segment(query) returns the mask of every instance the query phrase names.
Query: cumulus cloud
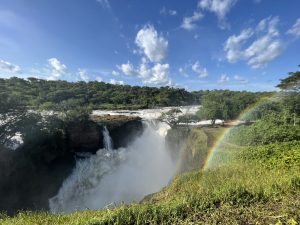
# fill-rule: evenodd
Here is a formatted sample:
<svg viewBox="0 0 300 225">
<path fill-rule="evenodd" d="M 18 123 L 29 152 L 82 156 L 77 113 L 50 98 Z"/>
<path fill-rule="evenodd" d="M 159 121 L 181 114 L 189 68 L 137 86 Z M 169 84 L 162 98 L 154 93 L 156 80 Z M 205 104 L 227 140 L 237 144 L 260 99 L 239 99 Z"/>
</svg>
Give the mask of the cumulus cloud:
<svg viewBox="0 0 300 225">
<path fill-rule="evenodd" d="M 161 35 L 158 34 L 154 27 L 150 25 L 146 25 L 140 30 L 138 32 L 136 36 L 135 43 L 150 61 L 153 62 L 157 63 L 162 61 L 166 58 L 168 45 L 168 41 Z"/>
<path fill-rule="evenodd" d="M 66 65 L 62 64 L 57 58 L 51 58 L 47 60 L 49 65 L 48 65 L 50 69 L 50 76 L 46 79 L 51 80 L 56 80 L 60 78 L 64 75 L 66 74 L 67 69 Z"/>
<path fill-rule="evenodd" d="M 21 70 L 19 66 L 6 61 L 0 59 L 0 70 L 7 72 L 15 73 L 19 73 Z"/>
<path fill-rule="evenodd" d="M 114 85 L 124 85 L 124 81 L 117 80 L 113 79 L 110 79 L 110 83 Z"/>
<path fill-rule="evenodd" d="M 89 82 L 90 78 L 86 70 L 82 69 L 78 69 L 78 75 L 80 79 L 86 82 Z"/>
<path fill-rule="evenodd" d="M 136 72 L 133 65 L 130 62 L 126 62 L 128 63 L 122 64 L 120 66 L 116 66 L 126 75 L 131 76 L 136 75 Z"/>
<path fill-rule="evenodd" d="M 230 79 L 228 75 L 224 74 L 223 73 L 218 81 L 218 83 L 223 84 L 227 83 Z"/>
<path fill-rule="evenodd" d="M 169 64 L 165 64 L 155 63 L 152 67 L 146 62 L 142 62 L 138 68 L 134 68 L 131 63 L 123 64 L 117 67 L 126 75 L 130 76 L 134 75 L 141 79 L 144 84 L 159 85 L 171 85 L 171 80 L 169 77 Z"/>
<path fill-rule="evenodd" d="M 234 79 L 240 83 L 243 83 L 244 84 L 249 82 L 250 81 L 242 76 L 236 75 L 235 74 Z"/>
<path fill-rule="evenodd" d="M 226 28 L 228 26 L 226 22 L 226 16 L 231 9 L 237 2 L 237 0 L 200 0 L 198 3 L 198 7 L 202 9 L 202 10 L 206 10 L 215 14 L 216 14 L 219 20 L 221 29 L 222 28 Z"/>
<path fill-rule="evenodd" d="M 208 72 L 206 68 L 202 68 L 197 60 L 192 66 L 192 70 L 197 74 L 199 78 L 204 78 L 208 76 Z"/>
<path fill-rule="evenodd" d="M 287 31 L 287 33 L 295 36 L 296 37 L 300 37 L 300 18 L 298 18 L 294 25 Z"/>
<path fill-rule="evenodd" d="M 249 66 L 255 69 L 263 67 L 276 58 L 281 54 L 283 49 L 281 40 L 279 38 L 280 34 L 277 28 L 277 25 L 279 21 L 279 17 L 270 17 L 260 21 L 256 28 L 256 29 L 251 28 L 243 30 L 239 35 L 233 35 L 228 38 L 224 46 L 224 50 L 226 51 L 226 57 L 229 63 L 234 63 L 240 60 L 246 60 Z M 250 38 L 256 34 L 254 40 L 250 41 Z M 248 44 L 248 46 L 244 45 Z"/>
<path fill-rule="evenodd" d="M 197 27 L 196 22 L 202 19 L 203 18 L 203 14 L 201 12 L 197 11 L 195 11 L 193 15 L 189 17 L 184 17 L 181 26 L 184 29 L 190 31 L 196 28 Z"/>
<path fill-rule="evenodd" d="M 142 56 L 140 66 L 136 67 L 128 61 L 129 62 L 116 66 L 124 74 L 130 76 L 134 76 L 140 78 L 144 84 L 161 86 L 162 85 L 171 85 L 172 83 L 169 77 L 169 72 L 170 68 L 169 64 L 165 63 L 165 64 L 161 63 L 166 57 L 168 45 L 168 41 L 161 35 L 160 36 L 154 27 L 150 25 L 146 25 L 140 30 L 138 32 L 136 36 L 135 43 L 138 47 Z"/>
<path fill-rule="evenodd" d="M 154 65 L 150 72 L 149 71 L 150 76 L 144 78 L 144 82 L 145 84 L 160 85 L 171 85 L 171 81 L 169 78 L 169 64 L 162 64 L 158 63 Z"/>
</svg>

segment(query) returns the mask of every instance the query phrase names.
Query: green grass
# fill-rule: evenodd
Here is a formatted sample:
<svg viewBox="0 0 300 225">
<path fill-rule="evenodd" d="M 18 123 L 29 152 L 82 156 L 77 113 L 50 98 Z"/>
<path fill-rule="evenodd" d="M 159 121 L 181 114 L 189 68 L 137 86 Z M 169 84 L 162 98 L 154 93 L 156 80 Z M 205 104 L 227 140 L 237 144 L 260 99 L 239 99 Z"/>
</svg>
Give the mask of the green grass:
<svg viewBox="0 0 300 225">
<path fill-rule="evenodd" d="M 38 213 L 28 212 L 22 212 L 14 217 L 1 216 L 0 225 L 61 224 L 181 224 L 289 224 L 293 225 L 299 224 L 300 218 L 300 141 L 246 148 L 228 143 L 224 143 L 215 160 L 221 160 L 225 157 L 227 162 L 204 171 L 198 170 L 178 175 L 170 185 L 154 195 L 144 203 L 125 205 L 112 209 L 78 212 L 70 214 L 53 214 L 42 212 Z M 222 132 L 214 128 L 203 131 L 207 134 L 207 141 L 200 130 L 195 131 L 191 140 L 196 140 L 190 145 L 196 150 L 206 150 L 197 146 L 197 135 L 209 145 L 212 140 Z"/>
</svg>

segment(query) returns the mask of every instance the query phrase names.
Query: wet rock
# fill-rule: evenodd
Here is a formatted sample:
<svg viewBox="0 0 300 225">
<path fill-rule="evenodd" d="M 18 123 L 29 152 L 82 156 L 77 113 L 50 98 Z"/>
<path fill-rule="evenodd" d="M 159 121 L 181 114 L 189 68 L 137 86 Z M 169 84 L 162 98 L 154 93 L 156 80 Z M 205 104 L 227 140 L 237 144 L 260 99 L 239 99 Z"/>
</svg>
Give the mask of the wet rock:
<svg viewBox="0 0 300 225">
<path fill-rule="evenodd" d="M 96 123 L 92 121 L 86 121 L 88 122 L 71 123 L 67 128 L 67 138 L 70 151 L 75 152 L 89 152 L 94 153 L 102 147 L 103 147 L 103 142 L 102 127 L 100 126 Z"/>
</svg>

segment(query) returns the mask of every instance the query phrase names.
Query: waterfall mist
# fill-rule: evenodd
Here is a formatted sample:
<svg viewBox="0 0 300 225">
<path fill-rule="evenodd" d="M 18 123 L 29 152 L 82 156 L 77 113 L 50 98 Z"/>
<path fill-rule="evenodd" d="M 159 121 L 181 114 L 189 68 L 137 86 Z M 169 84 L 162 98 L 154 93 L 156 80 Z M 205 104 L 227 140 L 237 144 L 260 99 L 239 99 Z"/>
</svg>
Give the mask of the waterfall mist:
<svg viewBox="0 0 300 225">
<path fill-rule="evenodd" d="M 78 160 L 75 168 L 71 175 L 64 182 L 57 195 L 49 200 L 49 204 L 51 212 L 68 212 L 87 209 L 99 209 L 111 205 L 123 203 L 128 203 L 142 200 L 144 196 L 159 191 L 162 187 L 166 186 L 175 173 L 176 163 L 171 161 L 170 152 L 165 145 L 165 136 L 169 127 L 163 123 L 159 123 L 152 127 L 149 123 L 145 123 L 144 133 L 135 139 L 127 148 L 112 149 L 112 143 L 107 129 L 103 130 L 105 146 L 105 149 L 101 149 L 94 155 L 92 155 L 88 158 Z"/>
</svg>

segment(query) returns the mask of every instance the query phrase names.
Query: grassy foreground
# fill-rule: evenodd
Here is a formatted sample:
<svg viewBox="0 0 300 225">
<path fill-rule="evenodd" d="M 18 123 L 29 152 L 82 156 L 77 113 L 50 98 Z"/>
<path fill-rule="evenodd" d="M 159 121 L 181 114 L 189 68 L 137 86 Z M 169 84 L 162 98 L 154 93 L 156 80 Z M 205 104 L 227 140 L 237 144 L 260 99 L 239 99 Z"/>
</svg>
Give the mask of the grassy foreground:
<svg viewBox="0 0 300 225">
<path fill-rule="evenodd" d="M 287 224 L 294 225 L 299 224 L 300 216 L 300 141 L 289 142 L 253 147 L 241 147 L 226 142 L 216 157 L 216 162 L 221 159 L 222 163 L 215 163 L 219 166 L 203 171 L 194 171 L 178 175 L 169 187 L 165 188 L 146 202 L 139 204 L 124 205 L 114 209 L 78 212 L 70 214 L 52 214 L 44 212 L 21 212 L 14 217 L 0 216 L 0 225 L 55 224 L 173 224 Z M 209 134 L 215 134 L 210 129 Z"/>
</svg>

